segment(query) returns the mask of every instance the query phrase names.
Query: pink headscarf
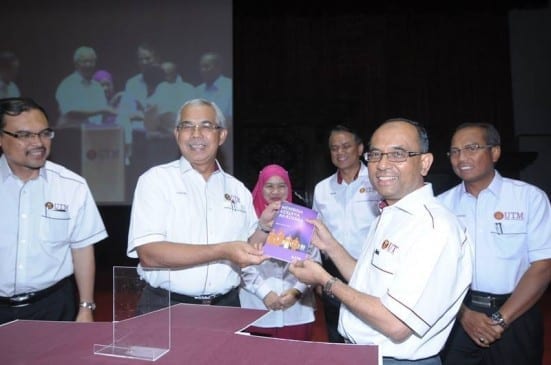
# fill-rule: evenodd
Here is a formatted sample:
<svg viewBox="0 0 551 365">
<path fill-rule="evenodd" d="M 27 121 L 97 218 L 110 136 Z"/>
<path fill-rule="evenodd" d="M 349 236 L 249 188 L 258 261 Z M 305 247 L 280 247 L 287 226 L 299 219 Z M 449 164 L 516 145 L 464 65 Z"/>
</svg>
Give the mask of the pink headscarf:
<svg viewBox="0 0 551 365">
<path fill-rule="evenodd" d="M 265 199 L 262 192 L 265 184 L 267 180 L 274 176 L 278 176 L 282 178 L 286 184 L 288 188 L 288 194 L 286 200 L 290 202 L 292 201 L 292 188 L 288 173 L 284 168 L 279 165 L 275 164 L 271 164 L 266 166 L 260 171 L 258 180 L 252 192 L 253 199 L 253 203 L 257 216 L 260 216 L 263 211 L 268 203 Z"/>
</svg>

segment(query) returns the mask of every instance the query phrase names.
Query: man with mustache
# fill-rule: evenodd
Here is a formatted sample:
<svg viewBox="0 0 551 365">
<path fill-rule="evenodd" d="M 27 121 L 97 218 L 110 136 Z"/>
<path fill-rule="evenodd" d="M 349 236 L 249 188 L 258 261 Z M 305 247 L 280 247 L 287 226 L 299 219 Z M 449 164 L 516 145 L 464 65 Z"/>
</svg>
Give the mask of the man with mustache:
<svg viewBox="0 0 551 365">
<path fill-rule="evenodd" d="M 462 182 L 439 196 L 440 200 L 461 219 L 473 239 L 474 253 L 473 281 L 444 352 L 444 364 L 483 365 L 542 364 L 544 343 L 542 314 L 537 304 L 547 288 L 551 279 L 551 206 L 546 193 L 530 184 L 502 176 L 494 167 L 501 155 L 501 138 L 495 127 L 488 123 L 464 123 L 457 127 L 452 137 L 448 154 L 453 170 Z"/>
<path fill-rule="evenodd" d="M 338 332 L 350 343 L 378 345 L 385 365 L 408 364 L 441 365 L 439 353 L 446 340 L 471 280 L 471 252 L 468 238 L 458 219 L 434 197 L 431 184 L 423 182 L 433 162 L 425 129 L 417 123 L 403 118 L 388 120 L 376 129 L 371 138 L 366 156 L 370 182 L 383 199 L 380 204 L 381 214 L 372 224 L 358 259 L 354 259 L 319 220 L 314 220 L 316 231 L 312 242 L 330 257 L 349 284 L 344 283 L 328 273 L 318 264 L 310 260 L 295 262 L 290 269 L 302 282 L 322 286 L 328 295 L 337 297 L 341 302 Z"/>
<path fill-rule="evenodd" d="M 29 98 L 0 99 L 0 146 L 3 153 L 0 159 L 0 198 L 2 205 L 0 224 L 0 316 L 0 323 L 19 319 L 81 321 L 86 322 L 93 321 L 95 261 L 93 245 L 108 236 L 86 181 L 80 176 L 55 163 L 47 161 L 55 133 L 49 126 L 47 115 L 42 107 Z M 77 311 L 74 282 L 76 282 L 80 304 Z"/>
<path fill-rule="evenodd" d="M 131 215 L 127 253 L 129 257 L 139 258 L 138 272 L 147 284 L 142 295 L 139 311 L 144 312 L 161 308 L 167 305 L 168 292 L 173 303 L 184 303 L 239 306 L 240 267 L 262 263 L 266 258 L 254 244 L 260 244 L 265 241 L 276 212 L 275 208 L 267 209 L 258 219 L 253 206 L 251 194 L 244 184 L 223 170 L 216 158 L 219 147 L 225 142 L 228 132 L 224 115 L 214 102 L 203 99 L 194 99 L 184 103 L 179 111 L 173 134 L 182 156 L 177 160 L 153 167 L 140 176 L 135 191 Z M 169 277 L 167 269 L 171 269 Z"/>
</svg>

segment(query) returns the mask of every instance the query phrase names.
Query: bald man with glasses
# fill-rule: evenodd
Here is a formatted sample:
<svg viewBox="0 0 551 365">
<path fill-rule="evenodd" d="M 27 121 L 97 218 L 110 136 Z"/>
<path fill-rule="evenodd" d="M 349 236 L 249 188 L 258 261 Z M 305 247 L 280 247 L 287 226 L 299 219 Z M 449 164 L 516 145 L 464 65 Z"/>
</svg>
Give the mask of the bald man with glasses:
<svg viewBox="0 0 551 365">
<path fill-rule="evenodd" d="M 313 285 L 322 285 L 326 294 L 338 298 L 341 302 L 338 331 L 348 343 L 378 345 L 385 365 L 410 364 L 441 365 L 439 353 L 446 340 L 471 280 L 471 252 L 468 238 L 458 219 L 434 197 L 431 184 L 423 182 L 434 160 L 429 150 L 427 133 L 420 124 L 401 118 L 386 121 L 376 129 L 371 138 L 366 156 L 370 181 L 382 198 L 380 205 L 381 213 L 371 226 L 359 257 L 353 258 L 318 219 L 314 221 L 316 229 L 312 243 L 331 258 L 348 284 L 331 275 L 315 262 L 308 260 L 292 263 L 290 270 L 300 281 Z"/>
</svg>

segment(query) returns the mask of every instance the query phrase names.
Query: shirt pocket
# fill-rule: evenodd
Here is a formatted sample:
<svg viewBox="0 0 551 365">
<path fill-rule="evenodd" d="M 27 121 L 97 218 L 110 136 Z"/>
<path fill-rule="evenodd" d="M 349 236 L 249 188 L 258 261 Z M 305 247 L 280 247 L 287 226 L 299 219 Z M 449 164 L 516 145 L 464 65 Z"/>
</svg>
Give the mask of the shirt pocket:
<svg viewBox="0 0 551 365">
<path fill-rule="evenodd" d="M 66 211 L 62 211 L 48 210 L 46 215 L 41 216 L 40 221 L 40 236 L 43 241 L 48 244 L 54 245 L 62 243 L 67 240 L 70 220 L 70 214 Z"/>
<path fill-rule="evenodd" d="M 396 268 L 396 263 L 397 261 L 393 254 L 381 249 L 375 249 L 372 254 L 371 265 L 383 272 L 390 275 L 394 275 Z"/>
<path fill-rule="evenodd" d="M 506 259 L 513 258 L 517 258 L 521 255 L 523 255 L 525 241 L 527 234 L 527 229 L 526 224 L 522 221 L 507 221 L 503 222 L 496 222 L 493 230 L 492 231 L 492 236 L 496 245 L 496 255 L 501 258 Z"/>
</svg>

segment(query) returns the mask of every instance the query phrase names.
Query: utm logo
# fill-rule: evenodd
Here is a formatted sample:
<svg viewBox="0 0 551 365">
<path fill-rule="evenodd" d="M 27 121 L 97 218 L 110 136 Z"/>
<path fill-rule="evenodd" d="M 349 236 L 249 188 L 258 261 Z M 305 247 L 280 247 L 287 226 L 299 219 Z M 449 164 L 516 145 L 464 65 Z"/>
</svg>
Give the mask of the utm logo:
<svg viewBox="0 0 551 365">
<path fill-rule="evenodd" d="M 497 220 L 515 220 L 519 221 L 524 220 L 524 212 L 506 212 L 496 211 L 494 214 L 494 218 Z"/>
<path fill-rule="evenodd" d="M 399 247 L 393 243 L 392 243 L 387 239 L 386 239 L 382 242 L 381 247 L 382 249 L 392 254 L 396 253 L 398 251 Z"/>
</svg>

